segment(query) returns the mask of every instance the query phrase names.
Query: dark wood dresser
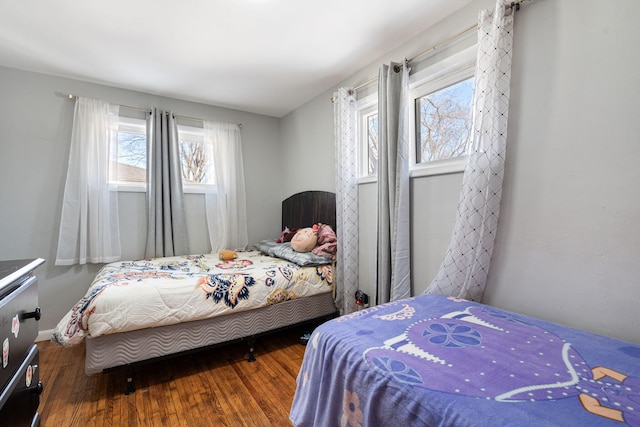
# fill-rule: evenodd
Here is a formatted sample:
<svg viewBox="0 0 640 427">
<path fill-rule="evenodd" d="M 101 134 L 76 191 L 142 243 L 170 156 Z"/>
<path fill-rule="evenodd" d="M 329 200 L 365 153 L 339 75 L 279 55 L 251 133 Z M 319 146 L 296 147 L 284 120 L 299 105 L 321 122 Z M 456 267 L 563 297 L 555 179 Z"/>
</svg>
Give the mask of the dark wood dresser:
<svg viewBox="0 0 640 427">
<path fill-rule="evenodd" d="M 2 364 L 0 370 L 0 426 L 20 427 L 25 426 L 39 426 L 40 422 L 38 408 L 43 385 L 39 380 L 39 353 L 35 342 L 38 332 L 37 322 L 41 314 L 38 304 L 37 279 L 32 272 L 44 262 L 43 258 L 22 260 L 0 261 L 0 341 L 2 345 Z"/>
</svg>

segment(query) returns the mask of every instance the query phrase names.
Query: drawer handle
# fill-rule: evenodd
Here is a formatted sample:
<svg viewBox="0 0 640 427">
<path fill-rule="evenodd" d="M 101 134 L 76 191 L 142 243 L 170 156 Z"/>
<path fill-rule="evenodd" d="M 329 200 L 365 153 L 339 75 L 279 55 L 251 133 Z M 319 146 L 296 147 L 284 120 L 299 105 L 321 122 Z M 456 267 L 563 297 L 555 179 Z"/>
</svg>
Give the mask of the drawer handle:
<svg viewBox="0 0 640 427">
<path fill-rule="evenodd" d="M 24 320 L 31 318 L 33 318 L 37 321 L 39 321 L 41 317 L 41 311 L 40 307 L 36 307 L 35 311 L 21 314 L 21 319 Z"/>
<path fill-rule="evenodd" d="M 30 389 L 31 392 L 35 394 L 40 395 L 43 393 L 43 389 L 44 387 L 42 382 L 40 381 L 38 381 L 38 382 L 35 386 Z"/>
</svg>

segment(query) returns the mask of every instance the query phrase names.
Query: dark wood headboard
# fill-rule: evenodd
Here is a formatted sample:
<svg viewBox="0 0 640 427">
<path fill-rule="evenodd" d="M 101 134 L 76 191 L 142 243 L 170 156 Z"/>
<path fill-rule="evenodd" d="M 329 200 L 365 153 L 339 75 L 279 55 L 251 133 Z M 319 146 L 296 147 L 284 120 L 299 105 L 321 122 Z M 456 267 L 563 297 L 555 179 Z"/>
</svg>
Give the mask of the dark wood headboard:
<svg viewBox="0 0 640 427">
<path fill-rule="evenodd" d="M 321 223 L 330 225 L 334 231 L 336 228 L 336 205 L 335 194 L 331 192 L 321 191 L 305 191 L 293 195 L 286 199 L 282 203 L 282 229 L 284 230 L 285 226 L 292 230 L 305 227 L 309 227 L 316 223 Z"/>
</svg>

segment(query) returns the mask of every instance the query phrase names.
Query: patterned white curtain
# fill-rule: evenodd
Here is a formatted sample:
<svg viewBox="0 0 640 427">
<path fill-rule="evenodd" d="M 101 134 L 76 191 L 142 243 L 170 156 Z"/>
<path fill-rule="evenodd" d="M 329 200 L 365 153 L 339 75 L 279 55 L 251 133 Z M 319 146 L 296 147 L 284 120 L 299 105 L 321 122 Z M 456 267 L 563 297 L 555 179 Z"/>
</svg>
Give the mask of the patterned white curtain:
<svg viewBox="0 0 640 427">
<path fill-rule="evenodd" d="M 57 252 L 55 265 L 67 265 L 93 263 L 105 263 L 119 260 L 121 255 L 119 232 L 117 190 L 109 185 L 110 151 L 117 147 L 117 138 L 119 106 L 110 104 L 104 101 L 78 97 L 76 101 L 67 174 L 64 193 Z"/>
<path fill-rule="evenodd" d="M 506 14 L 506 7 L 511 1 L 497 0 L 493 14 L 485 10 L 480 12 L 478 27 L 478 52 L 475 79 L 476 88 L 474 93 L 472 138 L 467 165 L 465 169 L 454 229 L 447 253 L 435 278 L 424 292 L 430 294 L 443 294 L 477 301 L 481 300 L 484 291 L 496 234 L 502 187 L 506 147 L 512 47 L 513 13 Z"/>
<path fill-rule="evenodd" d="M 409 69 L 407 64 L 391 63 L 380 67 L 378 83 L 378 116 L 379 123 L 378 134 L 378 199 L 377 244 L 377 294 L 376 305 L 409 297 L 411 292 L 410 271 L 410 224 L 408 152 L 409 148 L 409 108 L 408 91 Z"/>
<path fill-rule="evenodd" d="M 206 205 L 206 214 L 212 253 L 225 249 L 238 250 L 245 249 L 248 244 L 246 197 L 241 138 L 241 133 L 238 124 L 204 121 L 204 140 L 208 156 L 213 157 L 214 165 L 215 186 L 208 188 L 205 195 Z"/>
<path fill-rule="evenodd" d="M 357 145 L 356 136 L 356 102 L 355 97 L 349 93 L 349 89 L 341 88 L 334 94 L 334 120 L 336 164 L 336 232 L 338 240 L 336 270 L 336 304 L 342 315 L 356 311 L 355 294 L 359 285 L 358 273 L 359 263 L 358 252 L 359 248 L 358 227 Z"/>
</svg>

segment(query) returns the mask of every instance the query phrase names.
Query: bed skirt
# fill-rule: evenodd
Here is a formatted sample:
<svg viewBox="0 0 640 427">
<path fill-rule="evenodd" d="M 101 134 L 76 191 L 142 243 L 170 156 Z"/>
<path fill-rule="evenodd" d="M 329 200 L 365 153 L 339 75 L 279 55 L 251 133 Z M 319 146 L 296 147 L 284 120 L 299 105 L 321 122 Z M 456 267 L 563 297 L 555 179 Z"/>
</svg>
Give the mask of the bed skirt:
<svg viewBox="0 0 640 427">
<path fill-rule="evenodd" d="M 336 310 L 331 292 L 308 297 L 291 300 L 257 309 L 239 312 L 207 319 L 171 325 L 106 335 L 94 338 L 86 338 L 85 374 L 91 375 L 113 368 L 196 349 L 249 337 L 333 314 Z"/>
</svg>

